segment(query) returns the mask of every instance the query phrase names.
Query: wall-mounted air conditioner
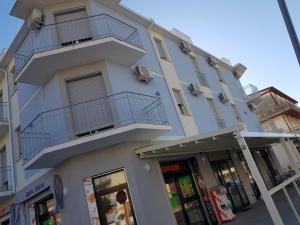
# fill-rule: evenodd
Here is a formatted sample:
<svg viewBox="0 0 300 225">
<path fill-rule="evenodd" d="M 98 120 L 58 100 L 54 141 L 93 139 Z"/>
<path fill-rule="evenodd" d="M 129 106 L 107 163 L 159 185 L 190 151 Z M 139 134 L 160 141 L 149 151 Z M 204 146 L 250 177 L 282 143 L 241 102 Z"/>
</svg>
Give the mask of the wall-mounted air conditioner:
<svg viewBox="0 0 300 225">
<path fill-rule="evenodd" d="M 218 68 L 218 63 L 216 58 L 212 56 L 209 56 L 207 59 L 208 64 L 213 67 L 216 68 Z"/>
<path fill-rule="evenodd" d="M 190 90 L 192 95 L 197 96 L 201 94 L 202 92 L 201 85 L 193 83 L 191 83 L 190 86 Z"/>
<path fill-rule="evenodd" d="M 249 106 L 248 107 L 251 112 L 252 110 L 252 112 L 256 110 L 256 105 L 252 103 L 251 103 L 247 105 Z"/>
<path fill-rule="evenodd" d="M 219 92 L 218 97 L 220 101 L 220 102 L 225 103 L 227 103 L 229 100 L 226 94 L 224 93 L 220 93 Z"/>
<path fill-rule="evenodd" d="M 27 21 L 28 27 L 31 29 L 40 29 L 40 27 L 44 24 L 42 11 L 40 9 L 34 8 Z"/>
<path fill-rule="evenodd" d="M 180 45 L 180 48 L 184 54 L 188 55 L 192 52 L 192 48 L 190 44 L 184 41 L 182 41 Z"/>
<path fill-rule="evenodd" d="M 239 63 L 234 66 L 234 70 L 233 72 L 234 76 L 238 79 L 240 79 L 247 69 L 247 67 L 246 67 L 240 63 Z"/>
<path fill-rule="evenodd" d="M 146 67 L 138 65 L 135 68 L 135 74 L 138 80 L 138 81 L 142 82 L 146 84 L 148 84 L 153 78 L 150 74 L 149 70 Z"/>
</svg>

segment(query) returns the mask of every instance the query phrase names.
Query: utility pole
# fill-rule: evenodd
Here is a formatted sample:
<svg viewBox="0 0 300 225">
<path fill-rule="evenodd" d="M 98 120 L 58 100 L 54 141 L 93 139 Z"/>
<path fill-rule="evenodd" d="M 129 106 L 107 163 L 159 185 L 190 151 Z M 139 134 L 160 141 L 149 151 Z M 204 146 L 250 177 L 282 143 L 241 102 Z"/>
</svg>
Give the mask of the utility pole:
<svg viewBox="0 0 300 225">
<path fill-rule="evenodd" d="M 295 30 L 294 26 L 287 7 L 285 0 L 278 0 L 278 2 L 282 15 L 284 19 L 285 23 L 287 29 L 296 55 L 299 65 L 300 67 L 300 46 L 296 31 Z"/>
</svg>

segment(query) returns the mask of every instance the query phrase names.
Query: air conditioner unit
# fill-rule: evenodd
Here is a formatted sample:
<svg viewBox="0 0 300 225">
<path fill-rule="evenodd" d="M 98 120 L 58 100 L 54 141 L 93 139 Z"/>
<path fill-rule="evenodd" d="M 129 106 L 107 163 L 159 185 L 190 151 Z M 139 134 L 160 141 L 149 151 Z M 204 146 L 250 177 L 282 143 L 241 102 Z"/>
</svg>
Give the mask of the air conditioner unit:
<svg viewBox="0 0 300 225">
<path fill-rule="evenodd" d="M 229 100 L 226 94 L 224 93 L 219 93 L 218 97 L 221 102 L 223 103 L 227 103 Z"/>
<path fill-rule="evenodd" d="M 234 70 L 233 72 L 234 76 L 238 79 L 240 79 L 247 69 L 247 67 L 246 67 L 240 63 L 239 63 L 234 66 Z"/>
<path fill-rule="evenodd" d="M 197 96 L 201 94 L 202 92 L 201 86 L 199 84 L 191 83 L 190 86 L 190 90 L 192 94 L 192 95 Z"/>
<path fill-rule="evenodd" d="M 138 80 L 138 81 L 143 82 L 147 84 L 148 84 L 153 78 L 150 74 L 149 70 L 145 67 L 138 65 L 137 65 L 135 69 L 135 74 Z"/>
<path fill-rule="evenodd" d="M 210 55 L 207 59 L 208 64 L 213 67 L 216 68 L 218 68 L 218 63 L 215 57 L 211 56 Z"/>
<path fill-rule="evenodd" d="M 44 24 L 43 21 L 43 15 L 41 10 L 36 8 L 34 8 L 27 21 L 28 27 L 31 29 L 40 29 L 40 27 Z"/>
<path fill-rule="evenodd" d="M 249 104 L 248 105 L 249 110 L 253 112 L 254 111 L 256 110 L 256 105 L 251 103 Z"/>
<path fill-rule="evenodd" d="M 188 55 L 189 54 L 192 52 L 192 48 L 190 44 L 184 41 L 182 41 L 180 45 L 180 48 L 184 54 Z"/>
</svg>

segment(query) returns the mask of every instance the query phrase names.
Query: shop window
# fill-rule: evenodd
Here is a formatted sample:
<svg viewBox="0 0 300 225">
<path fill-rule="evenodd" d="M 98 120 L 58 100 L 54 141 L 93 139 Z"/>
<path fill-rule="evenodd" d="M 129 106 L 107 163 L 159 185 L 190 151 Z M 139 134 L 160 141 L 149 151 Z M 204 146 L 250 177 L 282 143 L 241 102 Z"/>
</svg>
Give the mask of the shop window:
<svg viewBox="0 0 300 225">
<path fill-rule="evenodd" d="M 50 195 L 50 196 L 36 203 L 35 207 L 36 213 L 37 225 L 62 225 L 62 221 L 61 214 L 59 213 L 55 213 L 55 209 L 54 200 L 52 195 Z"/>
<path fill-rule="evenodd" d="M 101 225 L 120 225 L 118 224 L 127 225 L 137 225 L 136 221 L 131 200 L 128 187 L 124 170 L 119 171 L 115 172 L 102 176 L 98 177 L 93 180 L 95 190 L 96 198 L 100 220 Z"/>
</svg>

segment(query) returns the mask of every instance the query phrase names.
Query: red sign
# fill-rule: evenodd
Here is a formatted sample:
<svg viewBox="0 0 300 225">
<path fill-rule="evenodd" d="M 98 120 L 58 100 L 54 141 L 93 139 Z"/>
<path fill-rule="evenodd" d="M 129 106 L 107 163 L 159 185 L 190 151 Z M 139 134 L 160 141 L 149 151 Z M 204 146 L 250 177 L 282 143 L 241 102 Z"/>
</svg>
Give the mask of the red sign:
<svg viewBox="0 0 300 225">
<path fill-rule="evenodd" d="M 181 171 L 181 167 L 180 164 L 175 164 L 171 165 L 161 166 L 161 169 L 163 173 L 174 172 L 179 172 Z"/>
</svg>

